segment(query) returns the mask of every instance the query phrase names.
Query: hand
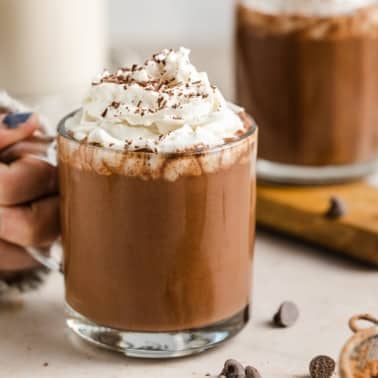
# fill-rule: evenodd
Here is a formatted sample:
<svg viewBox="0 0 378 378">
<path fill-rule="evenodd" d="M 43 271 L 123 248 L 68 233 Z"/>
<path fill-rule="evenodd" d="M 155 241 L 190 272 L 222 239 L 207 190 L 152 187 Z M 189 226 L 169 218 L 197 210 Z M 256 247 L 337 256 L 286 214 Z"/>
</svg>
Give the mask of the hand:
<svg viewBox="0 0 378 378">
<path fill-rule="evenodd" d="M 47 138 L 32 136 L 39 128 L 38 118 L 33 114 L 21 124 L 10 124 L 4 113 L 0 118 L 0 272 L 8 272 L 29 269 L 39 265 L 36 261 L 26 253 L 23 247 L 28 246 L 48 246 L 59 234 L 59 215 L 57 191 L 57 174 L 56 169 L 43 162 L 31 157 L 30 154 L 40 154 L 47 150 L 48 142 Z"/>
</svg>

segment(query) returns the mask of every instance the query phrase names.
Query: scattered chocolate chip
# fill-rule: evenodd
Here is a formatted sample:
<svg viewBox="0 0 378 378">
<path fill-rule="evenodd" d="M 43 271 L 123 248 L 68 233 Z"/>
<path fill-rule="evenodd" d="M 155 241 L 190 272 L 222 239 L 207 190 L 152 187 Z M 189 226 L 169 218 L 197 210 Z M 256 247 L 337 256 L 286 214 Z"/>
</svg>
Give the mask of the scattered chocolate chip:
<svg viewBox="0 0 378 378">
<path fill-rule="evenodd" d="M 233 359 L 228 359 L 225 363 L 222 371 L 219 377 L 232 378 L 244 378 L 246 377 L 244 367 L 237 360 Z"/>
<path fill-rule="evenodd" d="M 105 118 L 108 111 L 108 108 L 105 108 L 105 109 L 101 115 L 104 119 Z"/>
<path fill-rule="evenodd" d="M 299 312 L 298 308 L 295 303 L 288 301 L 284 301 L 280 306 L 276 314 L 274 315 L 273 320 L 274 324 L 281 327 L 289 327 L 293 325 L 297 320 L 299 316 Z"/>
<path fill-rule="evenodd" d="M 312 359 L 310 363 L 309 370 L 311 378 L 328 378 L 332 376 L 335 370 L 336 364 L 334 360 L 331 357 L 323 355 L 321 355 Z"/>
<path fill-rule="evenodd" d="M 44 362 L 43 366 L 46 367 L 48 366 L 48 362 Z"/>
<path fill-rule="evenodd" d="M 337 219 L 345 215 L 347 211 L 347 208 L 345 202 L 340 198 L 336 196 L 332 196 L 330 199 L 330 203 L 329 207 L 326 212 L 326 217 L 332 219 Z"/>
<path fill-rule="evenodd" d="M 120 105 L 120 102 L 112 101 L 113 102 L 109 105 L 112 107 L 116 109 L 118 109 Z"/>
<path fill-rule="evenodd" d="M 245 372 L 246 378 L 261 378 L 261 376 L 258 370 L 255 368 L 251 366 L 247 366 L 245 369 Z"/>
</svg>

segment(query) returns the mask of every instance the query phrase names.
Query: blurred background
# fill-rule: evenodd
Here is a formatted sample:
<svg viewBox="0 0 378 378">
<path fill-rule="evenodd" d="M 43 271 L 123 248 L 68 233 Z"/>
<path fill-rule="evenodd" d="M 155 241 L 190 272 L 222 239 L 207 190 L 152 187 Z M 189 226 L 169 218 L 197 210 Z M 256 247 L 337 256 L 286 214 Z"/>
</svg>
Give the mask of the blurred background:
<svg viewBox="0 0 378 378">
<path fill-rule="evenodd" d="M 232 96 L 231 46 L 232 42 L 233 0 L 190 0 L 162 0 L 158 2 L 149 0 L 27 0 L 0 0 L 0 88 L 36 107 L 49 113 L 52 108 L 57 114 L 56 107 L 51 105 L 54 101 L 65 109 L 79 102 L 92 79 L 106 67 L 111 69 L 117 66 L 143 61 L 161 48 L 183 46 L 193 49 L 192 58 L 201 70 L 209 72 L 211 80 L 219 85 L 227 97 Z"/>
<path fill-rule="evenodd" d="M 137 1 L 127 0 L 108 0 L 109 19 L 109 34 L 112 44 L 120 51 L 124 48 L 131 47 L 142 56 L 149 56 L 152 51 L 167 47 L 175 47 L 184 46 L 192 49 L 192 60 L 200 69 L 208 72 L 212 81 L 218 84 L 229 99 L 233 94 L 232 86 L 231 53 L 233 30 L 234 0 L 162 0 L 158 1 L 142 0 Z"/>
<path fill-rule="evenodd" d="M 136 40 L 145 44 L 153 43 L 157 45 L 173 45 L 179 43 L 188 45 L 215 46 L 223 44 L 229 44 L 231 40 L 231 25 L 233 13 L 233 0 L 162 0 L 158 1 L 144 0 L 135 1 L 129 0 L 109 0 L 109 26 L 110 34 L 113 39 L 132 43 Z"/>
</svg>

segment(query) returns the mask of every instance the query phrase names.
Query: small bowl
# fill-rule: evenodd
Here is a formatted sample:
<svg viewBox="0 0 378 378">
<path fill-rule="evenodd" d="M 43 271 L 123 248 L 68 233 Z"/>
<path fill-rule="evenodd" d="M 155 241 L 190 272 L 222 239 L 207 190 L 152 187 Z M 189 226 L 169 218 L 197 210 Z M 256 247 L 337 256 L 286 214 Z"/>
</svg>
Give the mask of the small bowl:
<svg viewBox="0 0 378 378">
<path fill-rule="evenodd" d="M 349 324 L 350 329 L 355 333 L 348 341 L 345 345 L 341 353 L 339 361 L 340 373 L 340 378 L 371 378 L 378 377 L 378 319 L 368 314 L 355 315 L 350 319 Z M 360 328 L 357 323 L 357 322 L 363 320 L 373 324 L 373 326 L 366 328 Z"/>
</svg>

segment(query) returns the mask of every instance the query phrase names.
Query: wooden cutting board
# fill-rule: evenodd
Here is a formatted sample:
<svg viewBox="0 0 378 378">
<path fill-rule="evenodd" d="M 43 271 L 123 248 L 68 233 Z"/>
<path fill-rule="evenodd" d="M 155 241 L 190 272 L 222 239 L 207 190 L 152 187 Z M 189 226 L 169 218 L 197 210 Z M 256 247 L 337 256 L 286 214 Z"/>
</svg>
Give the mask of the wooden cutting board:
<svg viewBox="0 0 378 378">
<path fill-rule="evenodd" d="M 310 187 L 306 186 L 287 186 L 259 183 L 257 190 L 257 223 L 264 226 L 342 253 L 374 265 L 378 266 L 378 188 L 362 181 L 339 185 Z M 343 200 L 347 208 L 345 215 L 336 219 L 331 219 L 325 216 L 330 204 L 330 196 L 336 196 Z"/>
</svg>

